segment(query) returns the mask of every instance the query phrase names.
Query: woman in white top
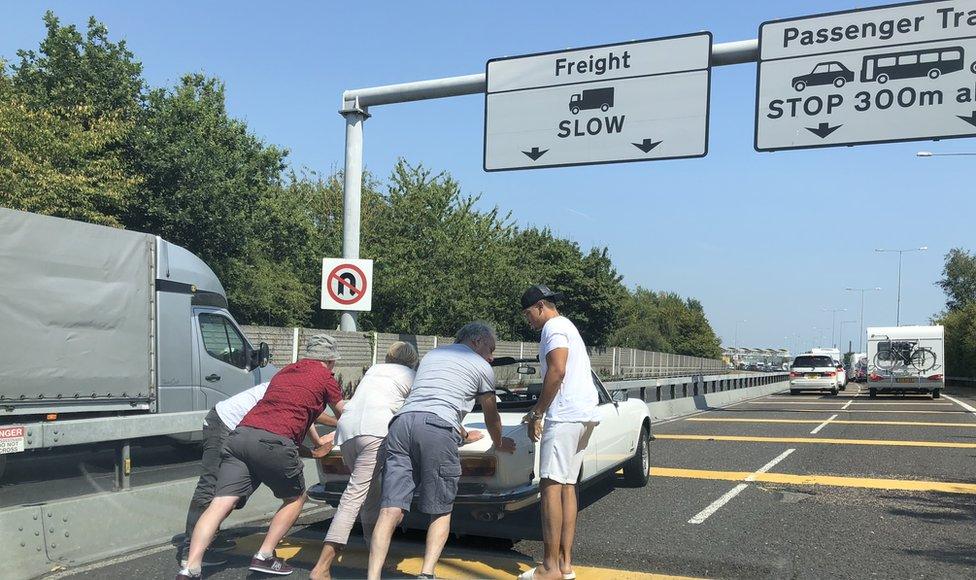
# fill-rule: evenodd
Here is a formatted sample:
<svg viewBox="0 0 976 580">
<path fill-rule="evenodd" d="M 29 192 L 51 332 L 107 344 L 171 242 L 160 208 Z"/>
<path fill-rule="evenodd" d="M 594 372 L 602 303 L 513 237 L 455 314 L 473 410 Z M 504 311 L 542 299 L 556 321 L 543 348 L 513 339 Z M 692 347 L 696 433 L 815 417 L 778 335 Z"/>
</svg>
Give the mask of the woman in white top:
<svg viewBox="0 0 976 580">
<path fill-rule="evenodd" d="M 378 451 L 387 434 L 389 422 L 402 405 L 412 386 L 419 357 L 415 348 L 407 342 L 395 342 L 388 350 L 385 364 L 375 364 L 365 373 L 352 398 L 346 403 L 335 433 L 335 444 L 340 446 L 344 464 L 350 468 L 351 475 L 327 534 L 321 555 L 309 578 L 318 580 L 331 578 L 331 564 L 346 544 L 357 515 L 361 517 L 365 538 L 369 538 L 378 514 L 380 495 L 379 485 L 371 486 L 371 482 L 380 480 L 380 467 L 377 462 Z"/>
</svg>

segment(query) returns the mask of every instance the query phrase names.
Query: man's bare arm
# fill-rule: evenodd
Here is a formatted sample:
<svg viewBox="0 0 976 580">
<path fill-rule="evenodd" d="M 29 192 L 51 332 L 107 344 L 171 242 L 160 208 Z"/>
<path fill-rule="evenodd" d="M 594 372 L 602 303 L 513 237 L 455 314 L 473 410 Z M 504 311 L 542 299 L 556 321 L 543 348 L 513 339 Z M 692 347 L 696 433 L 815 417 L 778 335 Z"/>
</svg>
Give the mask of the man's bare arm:
<svg viewBox="0 0 976 580">
<path fill-rule="evenodd" d="M 478 401 L 481 405 L 483 414 L 489 435 L 496 449 L 503 452 L 511 453 L 515 451 L 515 442 L 510 438 L 502 436 L 502 424 L 500 416 L 497 409 L 494 392 L 479 396 Z"/>
</svg>

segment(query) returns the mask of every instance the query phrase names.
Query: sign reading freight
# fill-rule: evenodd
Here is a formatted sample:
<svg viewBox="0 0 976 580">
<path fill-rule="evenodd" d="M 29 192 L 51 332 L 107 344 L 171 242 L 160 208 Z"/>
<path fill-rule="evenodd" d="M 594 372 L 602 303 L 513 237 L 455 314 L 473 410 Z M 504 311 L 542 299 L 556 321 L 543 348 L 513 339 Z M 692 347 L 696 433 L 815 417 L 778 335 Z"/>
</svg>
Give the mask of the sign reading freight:
<svg viewBox="0 0 976 580">
<path fill-rule="evenodd" d="M 762 151 L 976 136 L 976 0 L 949 0 L 918 2 L 768 22 L 760 25 L 755 148 Z"/>
<path fill-rule="evenodd" d="M 372 260 L 354 259 L 343 259 L 323 258 L 321 308 L 328 310 L 357 311 L 371 311 L 372 279 Z"/>
<path fill-rule="evenodd" d="M 489 60 L 486 66 L 487 83 L 485 117 L 484 170 L 494 171 L 705 156 L 707 149 L 710 75 L 711 33 L 704 33 Z"/>
<path fill-rule="evenodd" d="M 23 452 L 25 448 L 24 436 L 25 430 L 23 426 L 0 426 L 0 454 Z"/>
</svg>

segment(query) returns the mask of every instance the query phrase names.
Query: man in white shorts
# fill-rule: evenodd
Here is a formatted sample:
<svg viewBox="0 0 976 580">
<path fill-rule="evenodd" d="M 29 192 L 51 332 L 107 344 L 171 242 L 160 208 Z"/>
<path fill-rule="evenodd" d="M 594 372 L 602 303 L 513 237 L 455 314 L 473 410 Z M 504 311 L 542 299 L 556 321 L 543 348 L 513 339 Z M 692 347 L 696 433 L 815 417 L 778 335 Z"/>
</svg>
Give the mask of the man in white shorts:
<svg viewBox="0 0 976 580">
<path fill-rule="evenodd" d="M 543 564 L 519 576 L 523 580 L 542 579 L 569 580 L 575 578 L 572 565 L 572 547 L 575 534 L 577 514 L 576 486 L 581 472 L 585 450 L 594 426 L 599 422 L 598 395 L 592 380 L 590 362 L 584 342 L 574 324 L 558 312 L 555 303 L 565 297 L 562 293 L 554 292 L 544 285 L 535 285 L 527 290 L 520 299 L 523 312 L 532 330 L 541 330 L 539 356 L 543 377 L 543 387 L 536 406 L 524 417 L 532 441 L 541 441 L 539 458 L 542 524 L 544 551 Z"/>
</svg>

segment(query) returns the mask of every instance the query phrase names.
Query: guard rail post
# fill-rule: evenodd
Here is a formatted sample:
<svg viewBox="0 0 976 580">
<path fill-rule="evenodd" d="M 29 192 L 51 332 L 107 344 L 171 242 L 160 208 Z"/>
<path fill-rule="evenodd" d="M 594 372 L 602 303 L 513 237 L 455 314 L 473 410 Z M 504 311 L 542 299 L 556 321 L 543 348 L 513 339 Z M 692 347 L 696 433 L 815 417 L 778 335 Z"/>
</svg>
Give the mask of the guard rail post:
<svg viewBox="0 0 976 580">
<path fill-rule="evenodd" d="M 127 439 L 117 443 L 115 451 L 115 478 L 114 487 L 115 491 L 129 490 L 131 487 L 131 466 L 130 443 Z"/>
<path fill-rule="evenodd" d="M 656 397 L 656 401 L 661 401 L 661 391 L 662 387 L 659 385 L 655 387 Z"/>
</svg>

